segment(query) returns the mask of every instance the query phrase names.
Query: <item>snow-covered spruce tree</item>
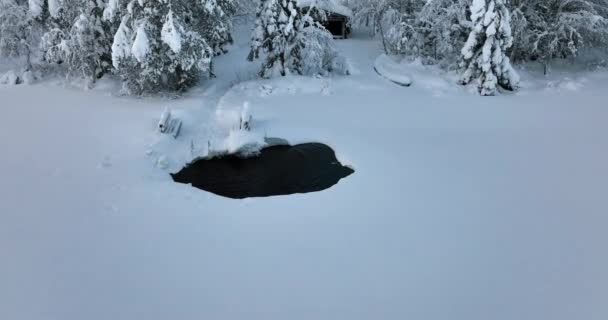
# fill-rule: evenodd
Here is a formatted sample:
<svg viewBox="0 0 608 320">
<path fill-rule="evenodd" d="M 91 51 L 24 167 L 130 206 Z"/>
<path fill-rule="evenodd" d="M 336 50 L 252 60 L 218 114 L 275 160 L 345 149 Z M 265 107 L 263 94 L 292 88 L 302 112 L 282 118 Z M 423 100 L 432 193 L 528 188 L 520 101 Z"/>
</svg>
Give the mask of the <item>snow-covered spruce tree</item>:
<svg viewBox="0 0 608 320">
<path fill-rule="evenodd" d="M 232 17 L 236 10 L 236 5 L 235 0 L 200 0 L 204 2 L 204 11 L 205 17 L 198 20 L 203 24 L 199 27 L 204 31 L 204 35 L 216 55 L 222 54 L 227 52 L 226 46 L 233 43 L 232 30 Z"/>
<path fill-rule="evenodd" d="M 261 52 L 266 53 L 266 57 L 259 75 L 264 78 L 293 74 L 304 75 L 312 75 L 333 73 L 344 75 L 350 73 L 345 59 L 333 46 L 333 36 L 320 24 L 313 19 L 311 15 L 325 15 L 320 10 L 314 10 L 305 13 L 296 4 L 296 0 L 262 0 L 258 9 L 256 23 L 252 36 L 251 50 L 248 59 L 252 61 L 259 58 Z"/>
<path fill-rule="evenodd" d="M 248 57 L 249 62 L 259 58 L 262 51 L 267 54 L 266 59 L 259 74 L 264 78 L 269 78 L 279 76 L 284 76 L 293 73 L 301 73 L 301 56 L 299 56 L 299 52 L 295 46 L 298 26 L 302 20 L 302 14 L 295 0 L 261 0 L 256 16 L 256 20 L 251 41 L 251 50 Z"/>
<path fill-rule="evenodd" d="M 62 47 L 63 41 L 69 37 L 69 31 L 72 25 L 79 13 L 81 3 L 77 0 L 30 0 L 30 11 L 36 18 L 42 29 L 42 36 L 40 45 L 43 61 L 50 63 L 55 63 L 62 64 L 63 60 Z"/>
<path fill-rule="evenodd" d="M 203 30 L 197 28 L 204 23 L 199 19 L 204 19 L 205 13 L 204 3 L 199 0 L 134 0 L 125 4 L 117 3 L 111 10 L 107 10 L 105 15 L 107 19 L 111 19 L 115 15 L 119 15 L 121 20 L 112 45 L 112 59 L 114 68 L 123 80 L 123 91 L 128 94 L 141 94 L 147 92 L 156 92 L 164 90 L 179 91 L 186 89 L 196 83 L 203 72 L 209 71 L 213 50 L 204 37 Z"/>
<path fill-rule="evenodd" d="M 512 46 L 513 41 L 510 24 L 510 14 L 504 0 L 473 0 L 470 10 L 473 27 L 467 41 L 461 51 L 462 59 L 461 67 L 465 70 L 459 83 L 465 85 L 477 79 L 480 94 L 486 96 L 495 94 L 498 86 L 508 90 L 513 90 L 517 88 L 519 81 L 519 77 L 511 65 L 506 51 Z"/>
<path fill-rule="evenodd" d="M 33 52 L 32 47 L 32 17 L 29 13 L 28 2 L 21 0 L 0 0 L 0 57 L 18 57 L 23 56 L 26 60 L 26 70 L 31 70 L 31 57 Z"/>
<path fill-rule="evenodd" d="M 65 65 L 69 76 L 80 76 L 86 79 L 85 87 L 90 87 L 95 81 L 111 70 L 111 59 L 112 25 L 102 19 L 103 9 L 102 4 L 94 0 L 64 0 L 56 11 L 51 15 L 47 23 L 50 27 L 42 37 L 41 47 L 45 61 L 52 63 L 60 63 Z"/>
</svg>

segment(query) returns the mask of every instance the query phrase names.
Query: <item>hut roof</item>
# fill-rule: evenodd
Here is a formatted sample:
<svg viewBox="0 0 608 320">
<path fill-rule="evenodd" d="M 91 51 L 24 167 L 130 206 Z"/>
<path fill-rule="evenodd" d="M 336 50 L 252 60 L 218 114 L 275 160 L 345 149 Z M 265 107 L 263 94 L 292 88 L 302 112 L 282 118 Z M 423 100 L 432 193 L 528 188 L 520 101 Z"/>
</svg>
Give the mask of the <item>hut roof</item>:
<svg viewBox="0 0 608 320">
<path fill-rule="evenodd" d="M 298 5 L 301 7 L 312 7 L 314 4 L 316 8 L 318 8 L 328 12 L 338 14 L 350 18 L 352 18 L 353 13 L 349 8 L 341 4 L 339 0 L 298 0 Z"/>
</svg>

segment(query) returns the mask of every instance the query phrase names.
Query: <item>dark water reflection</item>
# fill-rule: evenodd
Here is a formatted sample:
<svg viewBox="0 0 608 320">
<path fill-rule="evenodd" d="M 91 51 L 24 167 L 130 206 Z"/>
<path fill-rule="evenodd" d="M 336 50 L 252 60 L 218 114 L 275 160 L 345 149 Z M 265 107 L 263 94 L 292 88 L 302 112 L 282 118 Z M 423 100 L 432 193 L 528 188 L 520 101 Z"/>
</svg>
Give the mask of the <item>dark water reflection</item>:
<svg viewBox="0 0 608 320">
<path fill-rule="evenodd" d="M 292 146 L 275 146 L 263 149 L 259 155 L 251 158 L 243 158 L 236 155 L 230 155 L 218 158 L 200 160 L 193 163 L 176 174 L 172 174 L 173 180 L 179 183 L 190 184 L 195 187 L 222 196 L 235 199 L 241 199 L 255 197 L 263 197 L 322 191 L 336 185 L 341 179 L 353 174 L 354 170 L 339 163 L 333 150 L 326 145 L 318 143 L 309 143 Z"/>
</svg>

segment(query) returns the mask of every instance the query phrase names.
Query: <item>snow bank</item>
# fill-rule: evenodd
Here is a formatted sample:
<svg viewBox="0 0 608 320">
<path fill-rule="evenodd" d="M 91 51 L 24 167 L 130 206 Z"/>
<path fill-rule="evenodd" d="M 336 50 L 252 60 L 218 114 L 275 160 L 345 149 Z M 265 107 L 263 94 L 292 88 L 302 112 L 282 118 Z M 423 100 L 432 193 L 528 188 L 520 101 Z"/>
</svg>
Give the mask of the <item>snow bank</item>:
<svg viewBox="0 0 608 320">
<path fill-rule="evenodd" d="M 21 79 L 20 78 L 14 71 L 11 70 L 2 75 L 0 75 L 0 85 L 16 85 L 21 83 Z"/>
<path fill-rule="evenodd" d="M 377 73 L 383 77 L 397 84 L 404 86 L 410 86 L 413 82 L 411 78 L 407 73 L 407 70 L 401 65 L 396 62 L 391 58 L 383 53 L 382 55 L 377 58 L 374 64 L 374 68 Z"/>
</svg>

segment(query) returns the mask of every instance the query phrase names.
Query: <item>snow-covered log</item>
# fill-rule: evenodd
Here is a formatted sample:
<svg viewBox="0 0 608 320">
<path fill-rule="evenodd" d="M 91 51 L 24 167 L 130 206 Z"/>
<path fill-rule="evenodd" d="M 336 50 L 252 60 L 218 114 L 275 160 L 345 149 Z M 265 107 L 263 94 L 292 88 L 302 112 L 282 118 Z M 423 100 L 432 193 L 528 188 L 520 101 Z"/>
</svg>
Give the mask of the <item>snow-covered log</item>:
<svg viewBox="0 0 608 320">
<path fill-rule="evenodd" d="M 178 119 L 173 117 L 170 109 L 166 108 L 161 115 L 158 125 L 159 132 L 169 135 L 173 136 L 175 139 L 180 134 L 182 125 L 182 121 Z"/>
<path fill-rule="evenodd" d="M 377 58 L 374 64 L 374 68 L 377 73 L 382 77 L 392 82 L 402 86 L 409 87 L 413 82 L 412 78 L 407 74 L 405 68 L 388 56 L 383 54 Z"/>
</svg>

